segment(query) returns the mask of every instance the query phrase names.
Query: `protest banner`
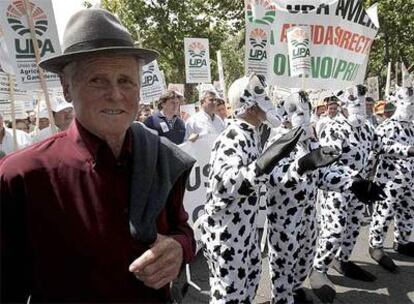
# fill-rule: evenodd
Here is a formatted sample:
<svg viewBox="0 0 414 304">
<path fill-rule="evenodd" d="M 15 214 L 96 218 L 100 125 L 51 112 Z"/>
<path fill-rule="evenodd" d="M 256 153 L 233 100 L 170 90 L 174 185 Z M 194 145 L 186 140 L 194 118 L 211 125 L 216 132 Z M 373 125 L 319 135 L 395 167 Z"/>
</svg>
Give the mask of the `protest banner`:
<svg viewBox="0 0 414 304">
<path fill-rule="evenodd" d="M 26 100 L 31 98 L 27 95 L 27 91 L 20 90 L 15 80 L 15 77 L 8 74 L 4 72 L 0 69 L 0 100 L 8 100 L 10 97 L 10 92 L 11 88 L 10 87 L 10 76 L 13 80 L 14 84 L 14 95 L 17 100 Z"/>
<path fill-rule="evenodd" d="M 371 77 L 367 79 L 367 96 L 368 96 L 374 99 L 374 101 L 378 101 L 379 99 L 379 81 L 378 77 Z"/>
<path fill-rule="evenodd" d="M 312 52 L 310 60 L 311 68 L 310 76 L 306 81 L 306 88 L 315 88 L 337 90 L 357 84 L 363 83 L 370 50 L 379 26 L 373 22 L 364 9 L 360 1 L 344 0 L 334 0 L 327 2 L 322 2 L 314 0 L 271 0 L 265 1 L 245 0 L 246 16 L 246 31 L 249 32 L 251 26 L 264 26 L 268 29 L 270 37 L 270 43 L 267 54 L 268 72 L 267 83 L 285 87 L 296 88 L 300 87 L 301 83 L 300 79 L 291 75 L 289 60 L 287 33 L 290 28 L 300 25 L 310 26 L 310 39 L 312 47 Z"/>
<path fill-rule="evenodd" d="M 408 70 L 405 65 L 404 62 L 401 62 L 402 81 L 401 87 L 409 87 L 414 85 L 413 81 L 413 77 L 408 71 Z"/>
<path fill-rule="evenodd" d="M 292 77 L 306 78 L 310 76 L 311 68 L 310 36 L 310 30 L 308 26 L 300 26 L 296 27 L 288 28 L 287 35 L 288 46 L 290 69 L 290 73 Z"/>
<path fill-rule="evenodd" d="M 269 35 L 270 31 L 269 27 L 265 25 L 258 25 L 250 23 L 246 23 L 246 33 L 245 44 L 246 48 L 245 53 L 245 70 L 246 76 L 253 72 L 259 75 L 264 76 L 267 80 L 269 62 L 268 64 L 268 47 L 270 43 L 269 39 Z"/>
<path fill-rule="evenodd" d="M 178 146 L 197 160 L 191 172 L 187 181 L 185 194 L 184 195 L 184 207 L 189 216 L 188 224 L 191 226 L 203 212 L 204 206 L 206 202 L 206 190 L 209 171 L 209 160 L 212 147 L 216 136 L 211 135 L 207 135 L 193 142 L 188 141 Z"/>
<path fill-rule="evenodd" d="M 170 83 L 168 86 L 168 90 L 172 90 L 180 93 L 180 94 L 184 96 L 185 91 L 185 87 L 184 84 L 182 84 Z"/>
<path fill-rule="evenodd" d="M 0 1 L 0 10 L 1 12 L 0 25 L 4 33 L 4 41 L 6 45 L 11 64 L 16 76 L 16 80 L 22 89 L 28 90 L 32 90 L 41 88 L 39 69 L 37 65 L 36 50 L 39 49 L 39 60 L 60 54 L 61 52 L 55 19 L 51 0 L 10 0 L 6 1 Z M 44 72 L 44 77 L 48 87 L 55 87 L 60 86 L 59 76 L 53 73 Z M 25 1 L 27 1 L 31 21 L 28 21 Z M 34 28 L 34 37 L 32 37 L 30 24 L 32 20 Z M 32 41 L 37 41 L 36 45 Z"/>
<path fill-rule="evenodd" d="M 211 81 L 210 61 L 209 50 L 209 43 L 208 39 L 200 38 L 184 38 L 185 63 L 186 75 L 186 83 L 210 83 Z"/>
<path fill-rule="evenodd" d="M 143 67 L 143 74 L 142 85 L 140 95 L 142 104 L 150 104 L 151 102 L 158 101 L 160 97 L 165 89 L 164 83 L 156 60 L 155 60 L 150 63 L 144 66 Z"/>
<path fill-rule="evenodd" d="M 186 113 L 189 116 L 191 116 L 195 114 L 196 113 L 195 104 L 182 104 L 184 105 L 180 105 L 180 111 L 182 118 Z"/>
<path fill-rule="evenodd" d="M 9 98 L 8 100 L 0 100 L 0 113 L 2 113 L 4 120 L 13 121 L 13 107 L 12 103 Z M 15 101 L 14 102 L 14 111 L 15 119 L 25 119 L 27 116 L 25 109 L 25 106 L 24 101 L 17 100 Z"/>
</svg>

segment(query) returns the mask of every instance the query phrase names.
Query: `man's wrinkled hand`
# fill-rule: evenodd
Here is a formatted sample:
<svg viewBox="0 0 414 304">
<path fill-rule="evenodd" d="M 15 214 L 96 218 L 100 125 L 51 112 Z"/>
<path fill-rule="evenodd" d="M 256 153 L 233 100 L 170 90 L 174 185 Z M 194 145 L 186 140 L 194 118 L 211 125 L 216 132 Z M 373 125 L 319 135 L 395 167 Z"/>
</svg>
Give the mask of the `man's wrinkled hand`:
<svg viewBox="0 0 414 304">
<path fill-rule="evenodd" d="M 134 273 L 135 276 L 150 288 L 159 289 L 168 284 L 178 276 L 183 260 L 183 250 L 180 244 L 172 238 L 164 235 L 158 234 L 157 239 L 150 249 L 143 253 L 140 257 L 133 261 L 129 267 L 129 271 Z"/>
</svg>

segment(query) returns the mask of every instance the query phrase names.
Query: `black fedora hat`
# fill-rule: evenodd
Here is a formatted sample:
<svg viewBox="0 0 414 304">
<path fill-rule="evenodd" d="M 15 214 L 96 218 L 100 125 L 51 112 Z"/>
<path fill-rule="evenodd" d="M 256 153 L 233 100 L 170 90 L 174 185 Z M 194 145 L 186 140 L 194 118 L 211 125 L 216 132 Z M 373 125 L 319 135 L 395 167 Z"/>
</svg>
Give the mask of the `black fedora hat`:
<svg viewBox="0 0 414 304">
<path fill-rule="evenodd" d="M 144 60 L 145 64 L 155 60 L 158 56 L 158 52 L 152 50 L 134 47 L 134 42 L 130 34 L 127 30 L 113 14 L 106 10 L 102 9 L 83 9 L 74 14 L 70 19 L 65 29 L 63 40 L 63 54 L 49 58 L 39 62 L 39 66 L 44 69 L 56 73 L 61 73 L 64 67 L 72 61 L 78 58 L 86 58 L 90 55 L 101 54 L 121 54 L 130 55 Z"/>
</svg>

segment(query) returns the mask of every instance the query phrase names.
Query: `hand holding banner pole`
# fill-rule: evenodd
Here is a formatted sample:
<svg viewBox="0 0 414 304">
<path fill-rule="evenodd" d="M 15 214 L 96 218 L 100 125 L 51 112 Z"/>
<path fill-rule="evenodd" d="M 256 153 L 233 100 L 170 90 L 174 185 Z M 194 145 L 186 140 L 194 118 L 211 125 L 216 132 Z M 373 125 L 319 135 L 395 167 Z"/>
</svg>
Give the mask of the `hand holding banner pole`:
<svg viewBox="0 0 414 304">
<path fill-rule="evenodd" d="M 57 131 L 53 115 L 51 108 L 51 104 L 50 102 L 49 95 L 43 69 L 38 66 L 39 77 L 41 86 L 45 97 L 46 104 L 48 111 L 51 128 L 53 135 Z M 25 9 L 28 20 L 28 25 L 29 23 L 31 37 L 34 49 L 37 64 L 40 62 L 41 58 L 34 25 L 32 15 L 29 4 L 29 0 L 24 0 Z"/>
</svg>

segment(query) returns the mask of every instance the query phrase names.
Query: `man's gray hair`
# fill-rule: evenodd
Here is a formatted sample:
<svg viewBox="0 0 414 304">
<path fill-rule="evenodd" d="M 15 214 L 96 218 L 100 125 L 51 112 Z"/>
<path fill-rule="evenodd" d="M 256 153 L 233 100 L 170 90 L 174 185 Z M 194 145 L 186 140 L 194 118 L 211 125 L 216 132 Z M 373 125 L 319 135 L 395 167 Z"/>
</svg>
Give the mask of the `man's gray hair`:
<svg viewBox="0 0 414 304">
<path fill-rule="evenodd" d="M 201 103 L 210 95 L 217 96 L 217 93 L 215 91 L 209 90 L 205 90 L 201 92 L 200 95 L 199 99 Z"/>
</svg>

